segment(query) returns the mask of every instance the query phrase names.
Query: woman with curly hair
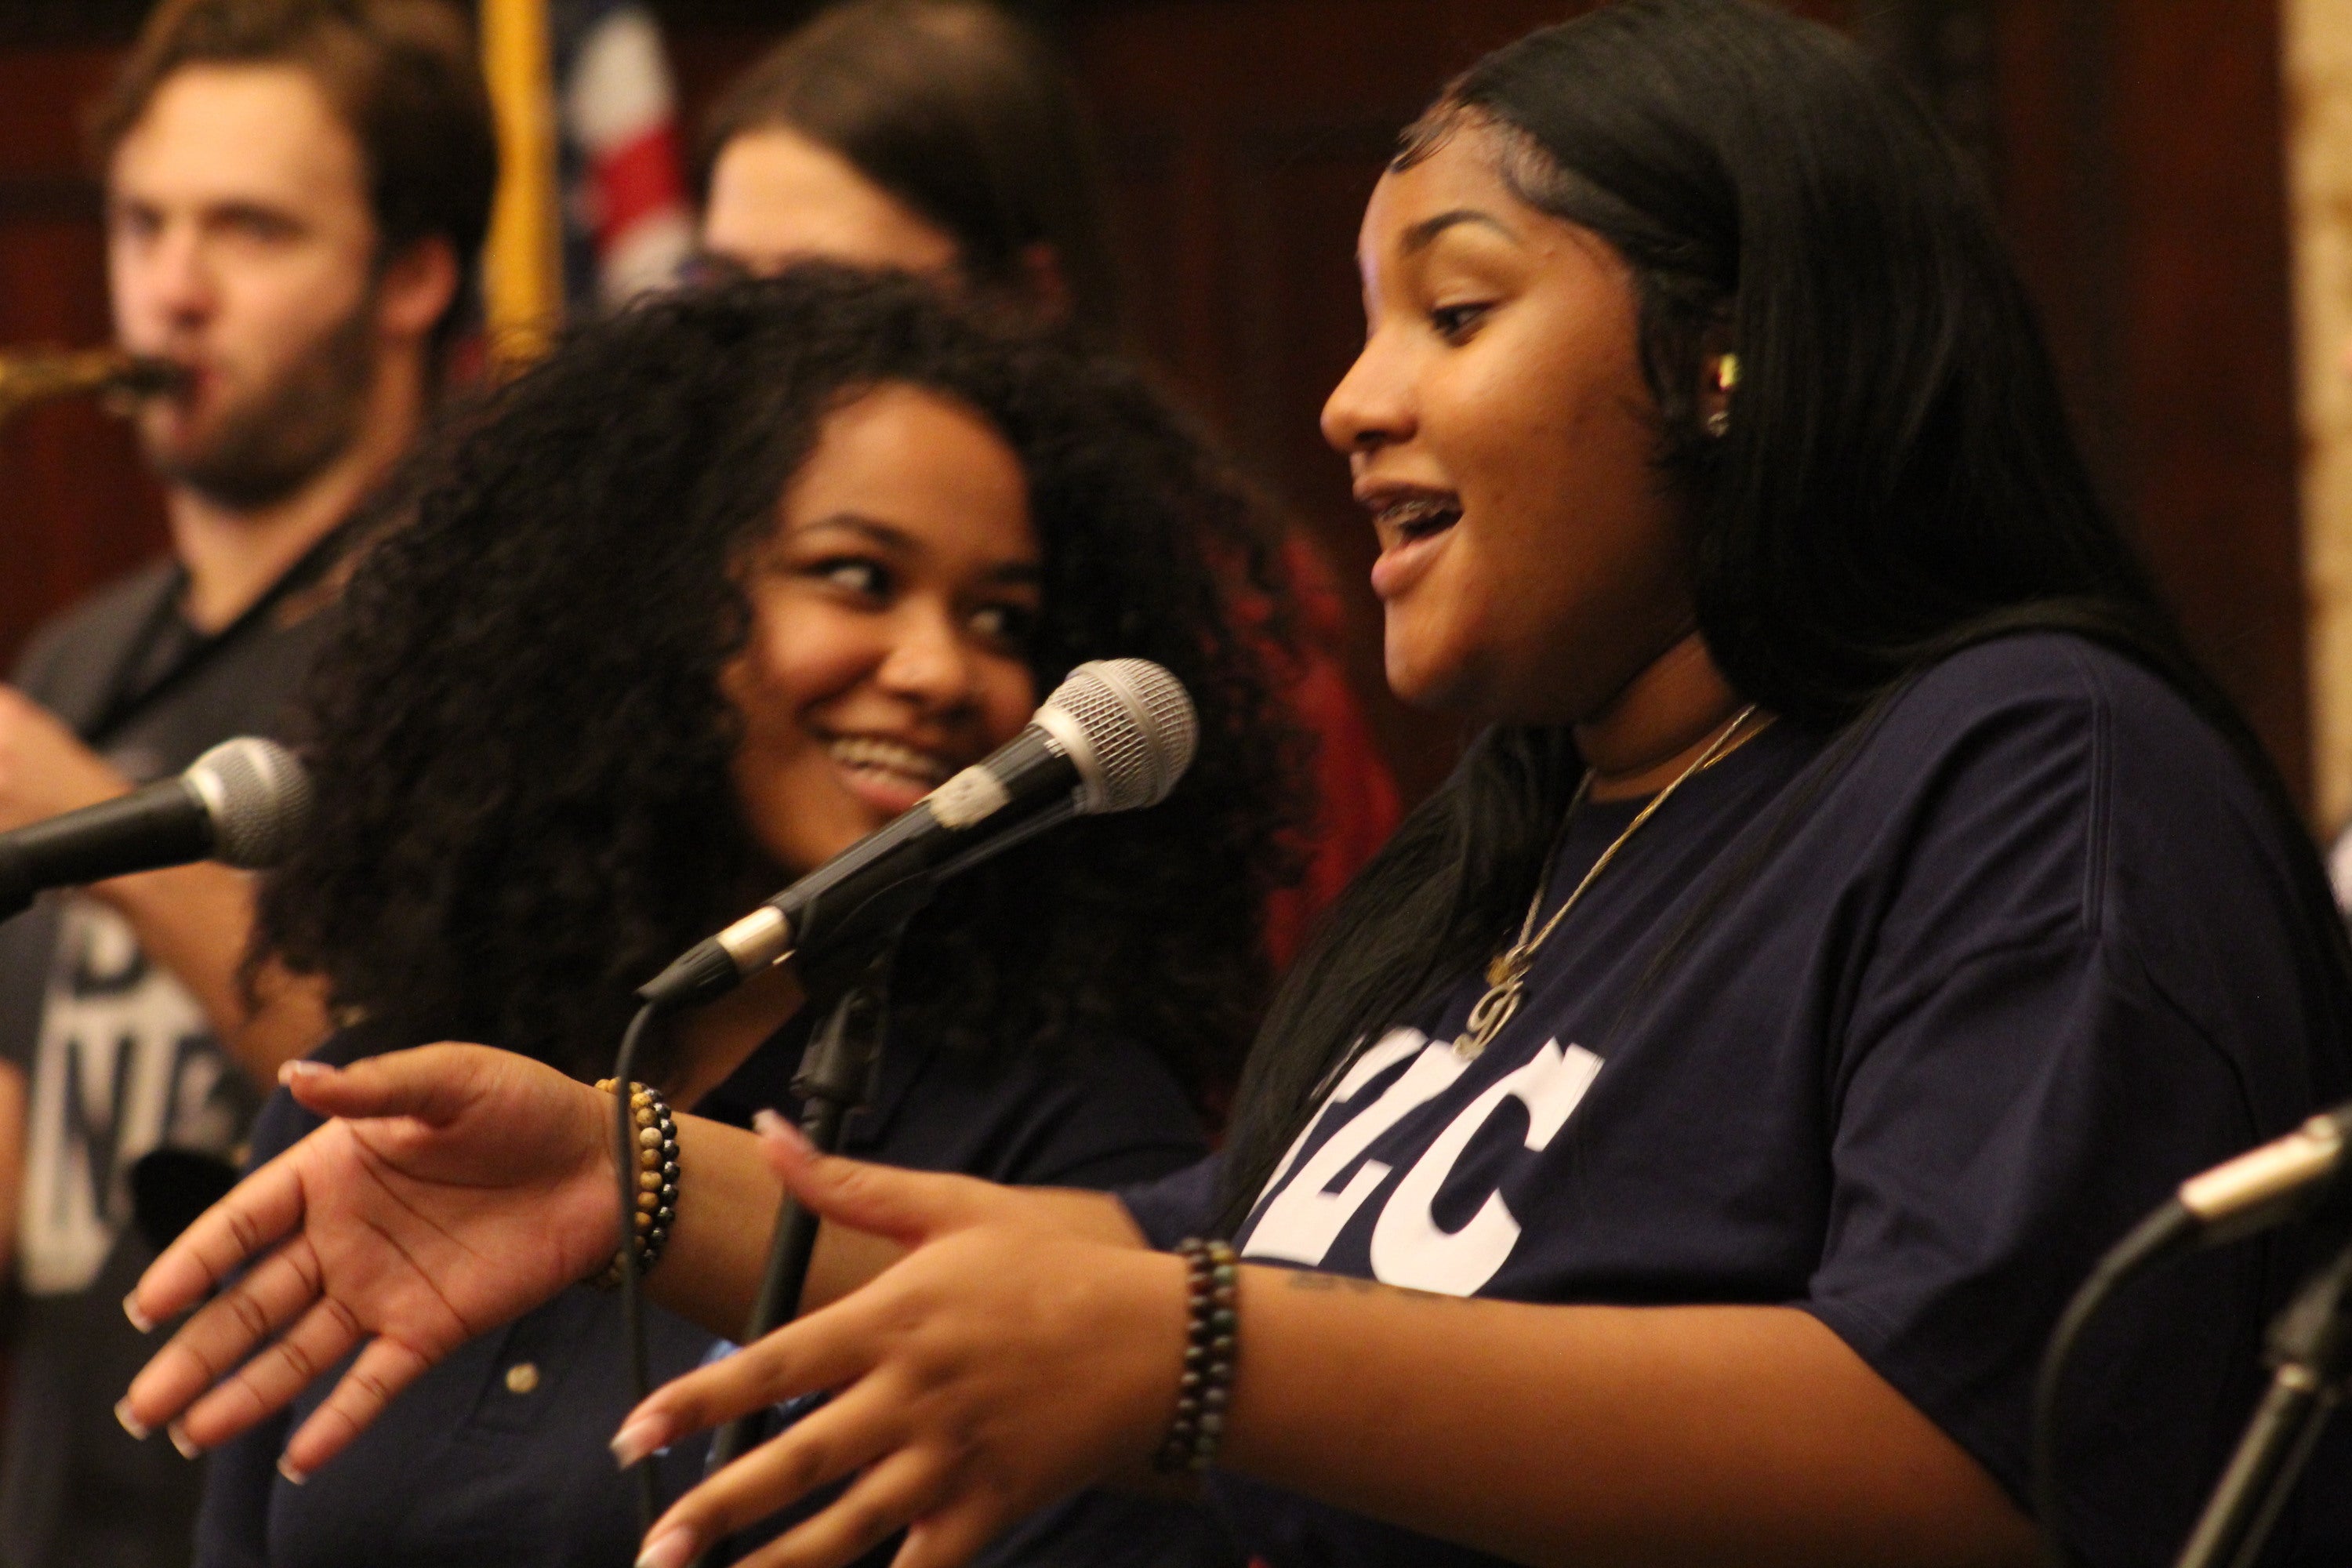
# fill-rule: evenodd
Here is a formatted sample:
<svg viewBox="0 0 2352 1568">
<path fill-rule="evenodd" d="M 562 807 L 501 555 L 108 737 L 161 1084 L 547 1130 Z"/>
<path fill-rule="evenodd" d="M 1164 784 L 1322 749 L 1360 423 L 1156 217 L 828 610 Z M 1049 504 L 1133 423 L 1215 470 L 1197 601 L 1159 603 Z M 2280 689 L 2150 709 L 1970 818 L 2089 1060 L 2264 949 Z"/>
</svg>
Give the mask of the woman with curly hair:
<svg viewBox="0 0 2352 1568">
<path fill-rule="evenodd" d="M 978 328 L 911 283 L 814 270 L 648 306 L 583 335 L 472 416 L 404 491 L 407 518 L 357 573 L 307 699 L 319 818 L 263 896 L 263 936 L 288 967 L 323 975 L 350 1026 L 319 1058 L 332 1064 L 444 1037 L 489 1041 L 591 1079 L 610 1061 L 638 983 L 778 885 L 814 868 L 1013 735 L 1072 665 L 1108 655 L 1155 658 L 1185 683 L 1202 721 L 1198 759 L 1172 797 L 1155 810 L 1082 820 L 948 884 L 909 931 L 894 971 L 892 1022 L 872 1106 L 851 1121 L 850 1145 L 878 1160 L 1018 1182 L 1101 1187 L 1171 1171 L 1202 1152 L 1202 1102 L 1228 1079 L 1265 988 L 1257 925 L 1284 818 L 1288 737 L 1270 717 L 1262 630 L 1236 636 L 1218 583 L 1253 552 L 1241 503 L 1186 431 L 1126 373 Z M 625 1562 L 630 1519 L 603 1442 L 626 1397 L 615 1300 L 583 1288 L 456 1352 L 341 1464 L 311 1480 L 274 1471 L 283 1423 L 224 1452 L 205 1505 L 202 1563 Z M 780 969 L 677 1028 L 643 1075 L 724 1119 L 784 1101 L 807 1025 L 782 1026 L 799 998 Z M 711 1337 L 663 1314 L 653 1336 L 661 1372 L 690 1368 Z M 281 1093 L 257 1134 L 258 1162 L 316 1124 Z M 1100 1524 L 1083 1512 L 1055 1520 L 1056 1540 Z M 697 1456 L 681 1447 L 668 1468 L 682 1485 Z"/>
<path fill-rule="evenodd" d="M 700 271 L 761 274 L 811 258 L 896 268 L 927 278 L 983 309 L 1106 350 L 1135 342 L 1113 258 L 1109 204 L 1077 89 L 1043 37 L 992 0 L 844 0 L 827 6 L 747 68 L 713 107 L 701 136 Z M 1279 542 L 1305 647 L 1284 700 L 1312 737 L 1312 817 L 1300 832 L 1301 877 L 1274 895 L 1267 920 L 1268 948 L 1279 965 L 1296 956 L 1317 918 L 1394 829 L 1402 815 L 1397 789 L 1360 700 L 1343 672 L 1344 616 L 1328 563 L 1294 523 Z"/>
</svg>

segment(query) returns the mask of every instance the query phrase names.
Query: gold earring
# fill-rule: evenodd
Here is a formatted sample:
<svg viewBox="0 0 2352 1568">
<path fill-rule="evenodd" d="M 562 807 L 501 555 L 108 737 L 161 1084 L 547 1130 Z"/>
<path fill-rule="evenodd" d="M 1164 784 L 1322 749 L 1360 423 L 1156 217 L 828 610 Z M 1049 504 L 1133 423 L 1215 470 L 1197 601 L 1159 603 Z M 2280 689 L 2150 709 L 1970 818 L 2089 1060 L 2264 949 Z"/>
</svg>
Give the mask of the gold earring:
<svg viewBox="0 0 2352 1568">
<path fill-rule="evenodd" d="M 1739 380 L 1739 363 L 1737 354 L 1727 353 L 1717 356 L 1715 379 L 1717 392 L 1727 399 L 1727 405 L 1718 407 L 1705 417 L 1704 427 L 1708 437 L 1719 439 L 1727 435 L 1729 427 L 1727 399 Z"/>
</svg>

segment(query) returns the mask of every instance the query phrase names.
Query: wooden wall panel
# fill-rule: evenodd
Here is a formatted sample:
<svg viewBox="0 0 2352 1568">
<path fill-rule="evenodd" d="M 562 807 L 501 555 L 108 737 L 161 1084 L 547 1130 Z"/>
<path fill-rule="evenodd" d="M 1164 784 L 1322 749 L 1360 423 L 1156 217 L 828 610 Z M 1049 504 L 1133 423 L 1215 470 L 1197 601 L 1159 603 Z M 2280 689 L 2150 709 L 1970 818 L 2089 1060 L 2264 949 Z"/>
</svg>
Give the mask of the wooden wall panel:
<svg viewBox="0 0 2352 1568">
<path fill-rule="evenodd" d="M 26 344 L 86 345 L 106 342 L 110 331 L 105 296 L 98 187 L 85 172 L 79 109 L 103 84 L 116 55 L 105 46 L 43 43 L 0 52 L 0 350 Z M 5 668 L 37 621 L 101 582 L 152 556 L 164 543 L 160 497 L 142 468 L 128 429 L 84 403 L 34 410 L 0 434 L 0 668 Z"/>
<path fill-rule="evenodd" d="M 2192 638 L 2303 791 L 2308 787 L 2308 735 L 2291 294 L 2276 6 L 2235 0 L 2174 0 L 2117 8 L 2113 123 L 2117 143 L 2130 152 L 2120 167 L 2123 291 L 2129 312 L 2115 378 L 2124 390 L 2126 442 L 2116 471 L 2127 483 L 2126 505 L 2161 579 L 2171 586 Z"/>
<path fill-rule="evenodd" d="M 2277 7 L 2236 0 L 2001 0 L 1981 7 L 1992 17 L 1996 193 L 2024 276 L 2040 306 L 2081 433 L 2103 487 L 2151 563 L 2200 655 L 2244 709 L 2301 800 L 2310 802 L 2310 734 Z"/>
</svg>

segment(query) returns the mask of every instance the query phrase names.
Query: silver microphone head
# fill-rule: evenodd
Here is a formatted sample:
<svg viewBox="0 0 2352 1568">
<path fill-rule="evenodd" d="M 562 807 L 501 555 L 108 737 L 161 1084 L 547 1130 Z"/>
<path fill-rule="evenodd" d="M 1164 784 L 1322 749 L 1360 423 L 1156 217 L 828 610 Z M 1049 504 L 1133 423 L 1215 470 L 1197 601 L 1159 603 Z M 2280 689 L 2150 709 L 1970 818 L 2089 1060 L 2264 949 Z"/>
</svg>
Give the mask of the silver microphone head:
<svg viewBox="0 0 2352 1568">
<path fill-rule="evenodd" d="M 1049 698 L 1034 718 L 1066 750 L 1083 779 L 1076 796 L 1080 814 L 1123 811 L 1154 805 L 1166 798 L 1192 761 L 1198 742 L 1198 721 L 1192 700 L 1180 681 L 1163 668 L 1149 660 L 1123 658 L 1078 665 Z"/>
<path fill-rule="evenodd" d="M 181 777 L 203 802 L 213 824 L 215 860 L 246 869 L 268 868 L 284 859 L 309 822 L 316 801 L 307 772 L 292 752 L 274 741 L 239 736 L 204 752 Z"/>
</svg>

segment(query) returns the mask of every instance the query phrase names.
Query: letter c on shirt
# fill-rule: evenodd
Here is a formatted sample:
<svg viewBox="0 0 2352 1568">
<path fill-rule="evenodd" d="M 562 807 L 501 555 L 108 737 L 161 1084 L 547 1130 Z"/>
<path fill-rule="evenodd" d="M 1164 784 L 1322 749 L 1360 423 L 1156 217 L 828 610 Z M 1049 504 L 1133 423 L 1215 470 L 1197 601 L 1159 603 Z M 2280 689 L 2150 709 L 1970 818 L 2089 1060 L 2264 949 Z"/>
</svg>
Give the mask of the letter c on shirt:
<svg viewBox="0 0 2352 1568">
<path fill-rule="evenodd" d="M 1466 1297 L 1482 1288 L 1507 1260 L 1522 1232 L 1498 1191 L 1491 1193 L 1467 1224 L 1451 1234 L 1438 1227 L 1432 1212 L 1433 1202 L 1467 1146 L 1507 1096 L 1524 1102 L 1530 1121 L 1524 1145 L 1529 1152 L 1543 1152 L 1579 1104 L 1602 1066 L 1601 1058 L 1579 1045 L 1562 1052 L 1556 1042 L 1547 1043 L 1533 1059 L 1492 1085 L 1456 1117 L 1422 1155 L 1386 1202 L 1370 1241 L 1369 1257 L 1375 1279 L 1391 1285 Z"/>
</svg>

